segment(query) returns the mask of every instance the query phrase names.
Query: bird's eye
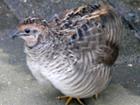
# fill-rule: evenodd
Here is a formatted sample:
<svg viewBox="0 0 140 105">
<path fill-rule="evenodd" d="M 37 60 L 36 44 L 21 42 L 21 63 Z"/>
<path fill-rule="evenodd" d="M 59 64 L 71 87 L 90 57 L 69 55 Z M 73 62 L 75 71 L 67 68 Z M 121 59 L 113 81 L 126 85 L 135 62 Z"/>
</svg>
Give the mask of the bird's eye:
<svg viewBox="0 0 140 105">
<path fill-rule="evenodd" d="M 30 29 L 26 28 L 24 31 L 27 33 L 30 33 Z"/>
</svg>

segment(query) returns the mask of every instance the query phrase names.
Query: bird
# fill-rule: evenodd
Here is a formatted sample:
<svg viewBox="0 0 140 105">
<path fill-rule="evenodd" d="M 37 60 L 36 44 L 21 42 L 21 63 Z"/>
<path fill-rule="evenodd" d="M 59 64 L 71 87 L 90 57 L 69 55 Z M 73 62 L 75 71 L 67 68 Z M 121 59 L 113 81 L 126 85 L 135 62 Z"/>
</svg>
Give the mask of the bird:
<svg viewBox="0 0 140 105">
<path fill-rule="evenodd" d="M 114 64 L 119 54 L 120 44 L 121 37 L 123 33 L 123 25 L 120 17 L 114 10 L 110 4 L 104 1 L 102 1 L 97 4 L 89 5 L 83 5 L 76 8 L 68 9 L 57 15 L 56 15 L 51 19 L 47 21 L 46 19 L 34 17 L 30 17 L 23 20 L 17 27 L 17 32 L 11 37 L 14 38 L 18 37 L 24 40 L 24 51 L 26 55 L 26 61 L 29 68 L 34 77 L 36 78 L 39 83 L 45 84 L 48 80 L 55 88 L 61 92 L 65 96 L 58 96 L 57 99 L 67 99 L 65 105 L 69 105 L 72 99 L 76 99 L 81 105 L 85 104 L 80 100 L 82 99 L 94 96 L 98 96 L 108 85 L 112 77 L 111 72 L 112 65 Z"/>
</svg>

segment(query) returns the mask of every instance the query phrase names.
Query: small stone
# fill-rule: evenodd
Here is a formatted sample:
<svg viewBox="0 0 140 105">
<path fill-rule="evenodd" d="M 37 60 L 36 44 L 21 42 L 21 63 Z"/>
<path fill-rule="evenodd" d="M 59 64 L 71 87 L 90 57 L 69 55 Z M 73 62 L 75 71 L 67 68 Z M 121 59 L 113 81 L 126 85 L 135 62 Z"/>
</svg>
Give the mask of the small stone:
<svg viewBox="0 0 140 105">
<path fill-rule="evenodd" d="M 51 0 L 51 2 L 56 3 L 60 3 L 62 1 L 60 0 Z"/>
<path fill-rule="evenodd" d="M 128 64 L 128 67 L 133 67 L 133 65 L 132 64 Z"/>
<path fill-rule="evenodd" d="M 9 17 L 11 15 L 7 13 L 6 16 Z"/>
<path fill-rule="evenodd" d="M 9 82 L 6 84 L 11 85 L 11 81 L 7 81 Z"/>
<path fill-rule="evenodd" d="M 28 2 L 26 1 L 28 0 L 23 0 L 24 3 Z"/>
<path fill-rule="evenodd" d="M 32 14 L 35 14 L 35 11 L 33 9 Z"/>
</svg>

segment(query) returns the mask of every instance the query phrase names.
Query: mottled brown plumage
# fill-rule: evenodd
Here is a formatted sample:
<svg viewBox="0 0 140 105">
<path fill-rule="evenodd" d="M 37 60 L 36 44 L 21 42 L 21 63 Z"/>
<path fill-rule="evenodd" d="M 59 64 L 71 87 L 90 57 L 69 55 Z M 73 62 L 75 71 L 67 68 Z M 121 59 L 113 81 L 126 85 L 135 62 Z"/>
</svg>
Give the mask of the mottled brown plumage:
<svg viewBox="0 0 140 105">
<path fill-rule="evenodd" d="M 66 104 L 68 104 L 72 98 L 77 98 L 81 105 L 82 103 L 79 98 L 85 98 L 90 97 L 99 93 L 104 89 L 105 89 L 107 85 L 110 80 L 111 76 L 110 72 L 111 66 L 114 63 L 118 56 L 119 50 L 119 45 L 120 37 L 122 33 L 122 24 L 120 18 L 114 11 L 112 7 L 106 2 L 102 2 L 97 5 L 87 5 L 77 8 L 64 11 L 61 15 L 55 16 L 54 18 L 47 22 L 45 20 L 37 18 L 31 18 L 25 19 L 25 21 L 20 24 L 18 28 L 20 32 L 15 36 L 19 36 L 25 40 L 25 52 L 27 56 L 27 64 L 32 73 L 36 79 L 40 82 L 44 84 L 47 82 L 46 79 L 50 81 L 53 85 L 56 88 L 60 91 L 66 96 L 70 97 Z"/>
</svg>

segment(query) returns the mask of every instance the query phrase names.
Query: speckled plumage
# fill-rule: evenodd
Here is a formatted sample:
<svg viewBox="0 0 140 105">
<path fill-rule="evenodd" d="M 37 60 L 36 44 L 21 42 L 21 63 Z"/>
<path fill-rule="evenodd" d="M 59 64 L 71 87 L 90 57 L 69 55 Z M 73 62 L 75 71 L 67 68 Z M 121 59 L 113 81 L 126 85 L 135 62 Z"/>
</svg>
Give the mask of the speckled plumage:
<svg viewBox="0 0 140 105">
<path fill-rule="evenodd" d="M 48 79 L 53 85 L 53 86 L 63 93 L 64 95 L 74 97 L 87 98 L 99 93 L 104 89 L 105 89 L 111 77 L 111 66 L 115 61 L 118 55 L 119 49 L 119 43 L 120 37 L 122 33 L 122 24 L 120 18 L 107 3 L 103 2 L 102 4 L 96 5 L 90 6 L 92 5 L 81 6 L 81 7 L 64 11 L 61 15 L 55 17 L 51 20 L 45 23 L 40 19 L 28 19 L 18 26 L 21 27 L 25 25 L 40 24 L 35 27 L 44 26 L 44 27 L 38 38 L 37 43 L 33 46 L 30 47 L 25 45 L 25 52 L 27 56 L 27 64 L 32 73 L 38 81 L 44 84 Z"/>
</svg>

